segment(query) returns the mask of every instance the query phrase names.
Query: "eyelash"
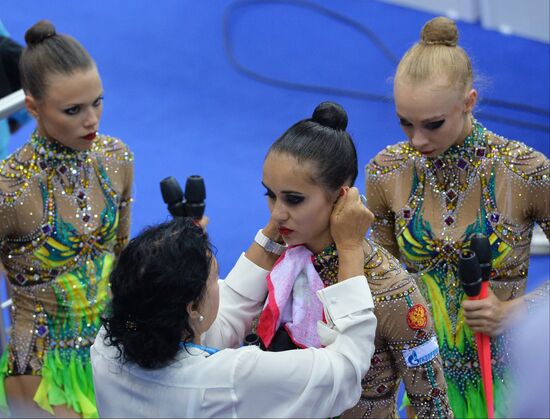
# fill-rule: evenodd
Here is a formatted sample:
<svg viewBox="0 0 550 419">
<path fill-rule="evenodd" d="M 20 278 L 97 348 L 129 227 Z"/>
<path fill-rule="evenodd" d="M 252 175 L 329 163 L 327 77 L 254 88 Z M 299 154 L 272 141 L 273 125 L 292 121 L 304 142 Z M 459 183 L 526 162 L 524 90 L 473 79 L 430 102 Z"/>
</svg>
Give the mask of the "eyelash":
<svg viewBox="0 0 550 419">
<path fill-rule="evenodd" d="M 80 106 L 74 106 L 70 108 L 69 108 L 64 111 L 67 115 L 73 116 L 77 114 L 80 110 Z"/>
<path fill-rule="evenodd" d="M 446 120 L 439 120 L 441 121 L 437 121 L 426 124 L 425 127 L 429 130 L 435 130 L 441 127 L 445 121 Z"/>
<path fill-rule="evenodd" d="M 441 120 L 439 121 L 431 122 L 424 125 L 425 128 L 429 130 L 435 130 L 441 127 L 445 121 L 446 120 Z M 409 122 L 403 119 L 399 120 L 400 125 L 404 126 L 405 127 L 412 127 L 412 124 Z"/>
<path fill-rule="evenodd" d="M 301 196 L 287 195 L 285 197 L 285 201 L 290 205 L 294 206 L 299 204 L 303 202 L 305 198 Z M 268 197 L 270 199 L 276 199 L 275 195 L 274 193 L 270 191 L 266 191 L 264 195 Z"/>
<path fill-rule="evenodd" d="M 304 197 L 298 196 L 287 196 L 286 199 L 287 203 L 288 203 L 291 205 L 297 205 L 304 201 Z"/>
<path fill-rule="evenodd" d="M 79 113 L 80 109 L 80 105 L 77 105 L 72 107 L 65 110 L 64 112 L 68 115 L 73 116 Z M 99 107 L 101 104 L 104 98 L 103 96 L 99 96 L 93 103 L 92 106 L 95 107 Z"/>
</svg>

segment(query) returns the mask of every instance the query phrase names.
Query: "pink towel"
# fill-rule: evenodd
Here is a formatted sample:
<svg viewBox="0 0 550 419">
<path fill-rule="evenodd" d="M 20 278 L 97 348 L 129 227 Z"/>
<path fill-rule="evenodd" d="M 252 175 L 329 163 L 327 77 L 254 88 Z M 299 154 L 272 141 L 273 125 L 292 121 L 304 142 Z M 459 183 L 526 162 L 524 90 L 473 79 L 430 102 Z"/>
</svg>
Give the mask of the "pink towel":
<svg viewBox="0 0 550 419">
<path fill-rule="evenodd" d="M 293 342 L 299 347 L 314 347 L 319 348 L 321 344 L 317 331 L 317 322 L 323 319 L 323 306 L 316 294 L 318 290 L 323 289 L 324 285 L 313 265 L 312 260 L 313 254 L 305 246 L 300 246 L 289 247 L 280 257 L 267 277 L 268 293 L 268 298 L 259 319 L 257 331 L 265 346 L 269 346 L 278 328 L 283 324 Z"/>
</svg>

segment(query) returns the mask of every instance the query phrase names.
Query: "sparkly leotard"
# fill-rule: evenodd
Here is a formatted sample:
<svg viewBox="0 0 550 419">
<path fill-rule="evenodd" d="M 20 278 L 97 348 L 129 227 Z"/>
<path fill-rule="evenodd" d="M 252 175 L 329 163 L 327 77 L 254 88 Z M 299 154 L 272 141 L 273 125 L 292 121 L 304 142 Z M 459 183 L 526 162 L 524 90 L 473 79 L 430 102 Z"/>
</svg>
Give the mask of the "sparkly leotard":
<svg viewBox="0 0 550 419">
<path fill-rule="evenodd" d="M 448 400 L 441 359 L 439 355 L 432 320 L 426 307 L 426 303 L 419 291 L 413 279 L 389 252 L 369 240 L 364 240 L 365 261 L 364 272 L 372 293 L 377 324 L 375 340 L 375 351 L 371 361 L 371 367 L 362 382 L 362 395 L 358 404 L 353 408 L 343 413 L 342 418 L 372 417 L 379 418 L 397 418 L 396 401 L 400 383 L 402 379 L 416 414 L 420 417 L 453 417 Z M 338 266 L 338 256 L 335 246 L 331 245 L 315 256 L 313 263 L 325 285 L 329 286 L 337 282 Z"/>
<path fill-rule="evenodd" d="M 34 399 L 42 408 L 53 414 L 52 405 L 66 405 L 85 417 L 97 417 L 89 353 L 89 349 L 100 326 L 100 316 L 105 308 L 109 294 L 108 276 L 117 250 L 127 242 L 129 230 L 129 208 L 132 177 L 132 155 L 123 143 L 111 137 L 98 135 L 90 151 L 74 151 L 34 133 L 30 142 L 0 163 L 0 217 L 3 226 L 0 230 L 0 258 L 6 269 L 13 302 L 11 316 L 12 326 L 8 348 L 3 354 L 0 366 L 0 404 L 5 408 L 4 377 L 12 375 L 40 375 L 42 378 Z"/>
<path fill-rule="evenodd" d="M 416 274 L 420 289 L 431 308 L 443 360 L 451 404 L 456 417 L 484 417 L 486 413 L 476 346 L 471 330 L 465 325 L 461 306 L 464 296 L 457 274 L 458 253 L 474 233 L 482 233 L 489 238 L 493 255 L 491 281 L 491 287 L 501 300 L 516 298 L 524 293 L 529 261 L 529 247 L 534 222 L 539 223 L 548 237 L 550 233 L 549 162 L 546 157 L 521 143 L 496 136 L 474 120 L 472 133 L 461 146 L 453 146 L 437 158 L 425 158 L 406 143 L 401 143 L 388 147 L 376 156 L 366 169 L 369 208 L 377 215 L 372 238 L 403 260 L 409 272 Z M 500 336 L 491 341 L 496 416 L 505 416 L 508 410 L 505 393 L 508 360 L 506 336 Z"/>
</svg>

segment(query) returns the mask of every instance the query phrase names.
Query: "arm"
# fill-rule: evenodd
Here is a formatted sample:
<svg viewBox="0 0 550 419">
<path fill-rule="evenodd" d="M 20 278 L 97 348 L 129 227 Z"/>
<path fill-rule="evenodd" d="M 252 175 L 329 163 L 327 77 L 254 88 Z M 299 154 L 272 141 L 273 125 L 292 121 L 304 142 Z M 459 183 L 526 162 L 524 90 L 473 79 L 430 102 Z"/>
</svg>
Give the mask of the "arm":
<svg viewBox="0 0 550 419">
<path fill-rule="evenodd" d="M 208 331 L 201 336 L 202 343 L 208 346 L 219 348 L 236 347 L 241 343 L 246 333 L 251 327 L 253 319 L 259 315 L 267 293 L 267 285 L 265 279 L 269 272 L 256 265 L 243 254 L 225 280 L 219 281 L 220 287 L 220 301 L 218 314 L 216 319 Z"/>
<path fill-rule="evenodd" d="M 360 382 L 370 365 L 370 359 L 374 350 L 373 342 L 376 326 L 376 319 L 373 313 L 373 303 L 368 284 L 364 276 L 358 276 L 319 291 L 318 295 L 324 306 L 328 324 L 318 323 L 318 330 L 324 349 L 308 349 L 279 352 L 264 352 L 256 348 L 242 348 L 234 369 L 234 384 L 236 405 L 235 409 L 238 417 L 327 417 L 336 416 L 357 402 L 361 392 Z"/>
<path fill-rule="evenodd" d="M 119 220 L 115 250 L 115 254 L 119 254 L 128 242 L 130 234 L 131 215 L 132 192 L 134 173 L 134 167 L 133 160 L 132 160 L 124 164 L 125 173 L 124 190 L 123 190 L 119 207 Z"/>
<path fill-rule="evenodd" d="M 245 254 L 241 255 L 235 266 L 224 281 L 220 281 L 220 304 L 217 318 L 210 328 L 201 338 L 204 344 L 218 348 L 235 347 L 241 343 L 245 335 L 251 328 L 253 319 L 259 315 L 267 293 L 267 284 L 265 279 L 276 260 L 279 256 L 267 251 L 254 241 Z M 276 241 L 282 241 L 274 222 L 271 220 L 262 230 L 265 236 Z"/>
<path fill-rule="evenodd" d="M 416 413 L 417 417 L 440 417 L 453 418 L 453 413 L 449 403 L 446 383 L 436 335 L 433 328 L 433 321 L 426 303 L 417 288 L 405 298 L 396 300 L 391 310 L 391 316 L 384 316 L 385 320 L 381 327 L 389 346 L 395 349 L 390 351 L 393 362 L 402 378 L 410 402 Z M 425 319 L 426 325 L 420 328 L 422 319 Z M 404 343 L 410 346 L 406 349 L 400 348 Z M 412 284 L 412 279 L 408 284 Z"/>
<path fill-rule="evenodd" d="M 547 300 L 550 293 L 550 281 L 546 281 L 541 285 L 530 293 L 514 299 L 506 301 L 499 300 L 492 290 L 488 287 L 488 297 L 482 300 L 464 300 L 462 304 L 464 315 L 464 319 L 473 332 L 485 334 L 491 336 L 497 336 L 503 333 L 506 328 L 514 321 L 514 319 L 520 317 Z"/>
<path fill-rule="evenodd" d="M 330 219 L 330 231 L 339 255 L 339 267 L 338 278 L 339 282 L 353 276 L 363 275 L 364 271 L 364 260 L 363 243 L 367 230 L 371 226 L 375 216 L 363 204 L 359 196 L 359 192 L 357 188 L 353 187 L 344 190 L 334 207 Z"/>
<path fill-rule="evenodd" d="M 481 333 L 491 336 L 497 336 L 503 333 L 513 319 L 519 317 L 540 304 L 549 294 L 550 281 L 547 281 L 536 289 L 528 294 L 506 301 L 501 301 L 489 287 L 487 299 L 479 300 L 465 300 L 462 304 L 464 315 L 464 319 L 473 332 Z M 523 168 L 525 177 L 535 179 L 527 181 L 514 179 L 515 182 L 520 182 L 521 188 L 515 183 L 511 183 L 510 192 L 524 197 L 522 202 L 525 220 L 525 224 L 535 222 L 540 225 L 546 236 L 550 239 L 550 196 L 548 188 L 548 180 L 541 179 L 543 176 L 550 177 L 550 161 L 540 153 L 532 151 L 521 161 L 527 165 Z"/>
<path fill-rule="evenodd" d="M 383 178 L 377 178 L 369 174 L 370 164 L 366 169 L 366 196 L 369 209 L 374 213 L 375 219 L 372 229 L 371 238 L 390 252 L 394 257 L 399 258 L 399 250 L 395 234 L 395 224 L 394 215 L 386 200 L 385 194 L 380 186 L 380 182 L 383 182 Z"/>
</svg>

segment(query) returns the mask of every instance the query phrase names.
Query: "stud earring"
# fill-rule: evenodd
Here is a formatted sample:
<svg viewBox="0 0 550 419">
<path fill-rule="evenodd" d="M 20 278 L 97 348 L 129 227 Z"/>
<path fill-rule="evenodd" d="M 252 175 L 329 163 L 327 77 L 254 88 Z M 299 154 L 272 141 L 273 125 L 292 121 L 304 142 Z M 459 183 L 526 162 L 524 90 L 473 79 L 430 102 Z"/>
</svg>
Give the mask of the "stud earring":
<svg viewBox="0 0 550 419">
<path fill-rule="evenodd" d="M 198 320 L 200 321 L 198 322 L 202 322 L 204 320 L 204 316 L 202 315 L 200 315 Z"/>
</svg>

